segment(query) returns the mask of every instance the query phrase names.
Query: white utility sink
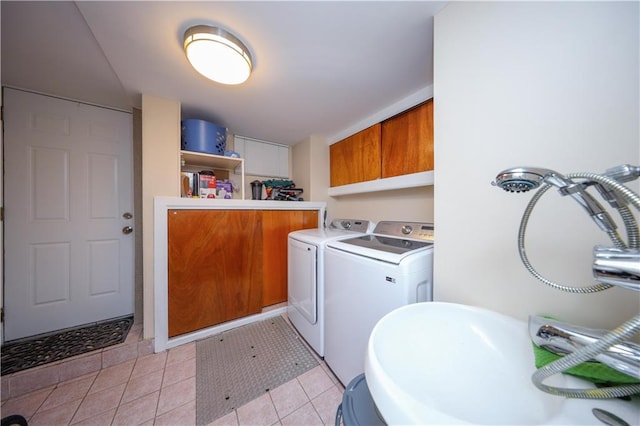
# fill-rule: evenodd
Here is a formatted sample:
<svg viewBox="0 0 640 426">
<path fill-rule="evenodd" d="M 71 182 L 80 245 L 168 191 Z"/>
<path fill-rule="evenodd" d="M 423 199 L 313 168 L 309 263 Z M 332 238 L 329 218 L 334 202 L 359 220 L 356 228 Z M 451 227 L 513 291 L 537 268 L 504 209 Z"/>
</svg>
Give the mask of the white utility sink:
<svg viewBox="0 0 640 426">
<path fill-rule="evenodd" d="M 575 425 L 601 424 L 592 413 L 592 408 L 599 408 L 609 411 L 632 425 L 640 423 L 640 400 L 625 401 L 620 399 L 592 400 L 572 399 L 551 395 L 537 389 L 531 382 L 531 375 L 535 370 L 534 357 L 526 323 L 489 310 L 459 304 L 427 302 L 404 306 L 388 314 L 379 321 L 371 333 L 365 363 L 366 380 L 376 405 L 388 424 L 488 424 L 530 425 L 541 424 Z M 590 383 L 568 375 L 559 374 L 544 382 L 551 385 L 572 388 L 595 387 Z"/>
</svg>

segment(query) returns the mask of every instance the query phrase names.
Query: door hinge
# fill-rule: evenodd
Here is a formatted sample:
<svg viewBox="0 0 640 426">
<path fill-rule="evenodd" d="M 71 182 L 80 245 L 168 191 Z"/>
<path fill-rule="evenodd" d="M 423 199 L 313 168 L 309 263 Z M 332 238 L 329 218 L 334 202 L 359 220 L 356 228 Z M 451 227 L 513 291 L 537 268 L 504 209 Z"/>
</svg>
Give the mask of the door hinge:
<svg viewBox="0 0 640 426">
<path fill-rule="evenodd" d="M 0 322 L 3 323 L 4 321 L 4 308 L 0 308 Z"/>
</svg>

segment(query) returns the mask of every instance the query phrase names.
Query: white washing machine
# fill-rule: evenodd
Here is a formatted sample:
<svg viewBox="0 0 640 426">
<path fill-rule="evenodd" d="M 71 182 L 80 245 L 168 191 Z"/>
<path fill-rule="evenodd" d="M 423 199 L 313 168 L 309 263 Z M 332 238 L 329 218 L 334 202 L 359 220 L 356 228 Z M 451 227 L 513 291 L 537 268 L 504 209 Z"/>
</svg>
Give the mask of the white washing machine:
<svg viewBox="0 0 640 426">
<path fill-rule="evenodd" d="M 358 237 L 328 242 L 325 251 L 325 361 L 344 386 L 364 371 L 364 363 L 367 344 L 371 332 L 376 323 L 385 315 L 398 307 L 413 303 L 433 300 L 433 263 L 434 229 L 433 224 L 384 221 L 378 223 L 372 234 Z"/>
<path fill-rule="evenodd" d="M 367 234 L 373 229 L 373 224 L 366 220 L 344 219 L 334 219 L 328 228 L 308 229 L 290 232 L 288 239 L 288 304 L 287 313 L 291 322 L 301 335 L 319 356 L 324 357 L 324 250 L 327 242 Z"/>
</svg>

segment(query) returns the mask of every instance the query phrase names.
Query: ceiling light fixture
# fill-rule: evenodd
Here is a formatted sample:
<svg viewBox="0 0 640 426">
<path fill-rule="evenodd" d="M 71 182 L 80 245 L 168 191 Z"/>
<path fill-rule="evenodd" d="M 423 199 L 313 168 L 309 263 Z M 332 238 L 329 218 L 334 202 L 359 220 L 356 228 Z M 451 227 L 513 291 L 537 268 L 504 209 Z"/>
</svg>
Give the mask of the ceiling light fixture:
<svg viewBox="0 0 640 426">
<path fill-rule="evenodd" d="M 247 80 L 252 70 L 252 61 L 249 51 L 240 40 L 230 33 L 220 28 L 204 25 L 199 25 L 189 28 L 184 34 L 184 51 L 191 65 L 201 74 L 207 78 L 223 84 L 233 85 L 240 84 Z"/>
</svg>

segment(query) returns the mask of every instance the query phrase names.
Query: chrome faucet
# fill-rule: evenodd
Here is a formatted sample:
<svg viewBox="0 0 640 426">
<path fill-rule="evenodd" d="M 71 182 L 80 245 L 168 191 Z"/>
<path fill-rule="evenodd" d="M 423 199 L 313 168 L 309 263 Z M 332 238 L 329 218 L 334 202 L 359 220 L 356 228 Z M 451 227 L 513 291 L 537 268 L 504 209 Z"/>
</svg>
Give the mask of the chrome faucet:
<svg viewBox="0 0 640 426">
<path fill-rule="evenodd" d="M 640 291 L 640 249 L 623 249 L 600 246 L 596 246 L 593 251 L 593 274 L 595 279 L 600 282 L 626 288 L 631 290 Z"/>
<path fill-rule="evenodd" d="M 607 330 L 594 329 L 578 326 L 538 316 L 531 315 L 529 319 L 529 334 L 536 345 L 558 355 L 566 355 L 597 341 L 607 334 Z M 606 351 L 595 356 L 595 360 L 629 376 L 640 379 L 640 345 L 629 341 L 625 341 L 612 346 Z"/>
</svg>

